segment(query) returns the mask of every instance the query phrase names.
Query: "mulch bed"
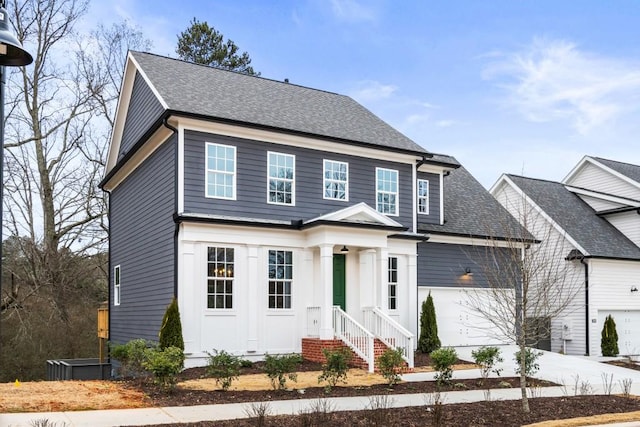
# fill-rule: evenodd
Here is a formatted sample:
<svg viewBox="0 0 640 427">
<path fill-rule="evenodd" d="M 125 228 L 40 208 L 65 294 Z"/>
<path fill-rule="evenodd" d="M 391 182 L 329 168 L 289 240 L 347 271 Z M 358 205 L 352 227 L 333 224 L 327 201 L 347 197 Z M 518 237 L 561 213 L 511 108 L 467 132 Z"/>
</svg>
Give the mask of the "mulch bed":
<svg viewBox="0 0 640 427">
<path fill-rule="evenodd" d="M 626 360 L 616 360 L 612 361 L 604 362 L 605 363 L 630 369 L 636 370 L 640 370 L 640 364 Z"/>
</svg>

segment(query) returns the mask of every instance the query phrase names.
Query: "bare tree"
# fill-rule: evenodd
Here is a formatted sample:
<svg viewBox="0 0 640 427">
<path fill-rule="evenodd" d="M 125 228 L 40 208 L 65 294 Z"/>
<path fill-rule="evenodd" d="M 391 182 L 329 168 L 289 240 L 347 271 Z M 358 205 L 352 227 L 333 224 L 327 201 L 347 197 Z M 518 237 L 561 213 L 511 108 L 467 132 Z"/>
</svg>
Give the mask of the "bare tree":
<svg viewBox="0 0 640 427">
<path fill-rule="evenodd" d="M 524 194 L 504 192 L 500 201 L 530 235 L 525 232 L 515 230 L 505 222 L 500 238 L 492 238 L 485 241 L 483 246 L 475 246 L 472 252 L 486 283 L 486 287 L 468 291 L 469 308 L 488 322 L 494 336 L 506 337 L 519 347 L 520 382 L 523 412 L 529 412 L 525 359 L 527 355 L 527 346 L 536 346 L 539 340 L 550 337 L 552 324 L 561 316 L 565 316 L 578 308 L 575 299 L 584 286 L 579 265 L 573 259 L 573 247 L 564 235 L 539 212 Z"/>
<path fill-rule="evenodd" d="M 0 298 L 0 315 L 20 319 L 25 325 L 32 310 L 43 310 L 69 326 L 78 320 L 78 292 L 82 290 L 96 298 L 106 298 L 107 273 L 104 261 L 107 234 L 106 213 L 106 200 L 98 185 L 102 176 L 127 49 L 147 49 L 149 45 L 140 32 L 125 22 L 108 27 L 100 26 L 91 34 L 79 34 L 75 28 L 87 10 L 88 0 L 13 0 L 10 9 L 18 40 L 33 54 L 34 64 L 14 70 L 8 85 L 8 113 L 4 148 L 6 164 L 4 202 L 5 210 L 4 227 L 12 245 L 13 255 L 5 260 L 4 284 Z M 87 277 L 99 282 L 102 292 L 86 282 Z"/>
</svg>

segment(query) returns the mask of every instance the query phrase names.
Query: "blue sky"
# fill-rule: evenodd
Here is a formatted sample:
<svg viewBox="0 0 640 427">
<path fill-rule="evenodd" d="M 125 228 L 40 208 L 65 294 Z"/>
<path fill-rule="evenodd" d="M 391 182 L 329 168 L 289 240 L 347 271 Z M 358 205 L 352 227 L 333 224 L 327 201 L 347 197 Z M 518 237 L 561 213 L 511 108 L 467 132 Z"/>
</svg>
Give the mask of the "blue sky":
<svg viewBox="0 0 640 427">
<path fill-rule="evenodd" d="M 177 34 L 187 28 L 193 17 L 209 23 L 251 55 L 253 68 L 266 77 L 352 96 L 374 113 L 430 151 L 453 155 L 487 188 L 504 172 L 560 181 L 585 154 L 640 164 L 640 2 L 634 0 L 598 1 L 512 1 L 406 1 L 380 0 L 216 1 L 116 0 L 93 2 L 84 24 L 128 19 L 153 41 L 152 52 L 174 57 Z"/>
</svg>

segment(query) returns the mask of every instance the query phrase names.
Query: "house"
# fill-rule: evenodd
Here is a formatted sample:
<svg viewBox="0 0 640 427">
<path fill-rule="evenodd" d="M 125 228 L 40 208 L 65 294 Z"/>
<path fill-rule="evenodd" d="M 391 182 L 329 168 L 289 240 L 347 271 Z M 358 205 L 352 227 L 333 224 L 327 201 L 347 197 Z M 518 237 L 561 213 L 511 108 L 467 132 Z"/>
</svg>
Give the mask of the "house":
<svg viewBox="0 0 640 427">
<path fill-rule="evenodd" d="M 323 346 L 348 345 L 369 369 L 373 369 L 374 352 L 385 346 L 402 347 L 406 362 L 411 367 L 418 329 L 419 306 L 430 290 L 443 294 L 442 302 L 436 301 L 440 316 L 451 317 L 452 339 L 443 337 L 443 343 L 483 342 L 461 329 L 459 298 L 460 278 L 469 261 L 461 247 L 481 240 L 480 214 L 509 217 L 505 210 L 452 157 L 428 152 L 347 96 L 253 76 L 248 76 L 147 53 L 129 52 L 102 187 L 109 195 L 110 251 L 110 340 L 117 343 L 136 338 L 156 340 L 165 308 L 175 295 L 179 304 L 188 366 L 203 365 L 212 349 L 222 349 L 252 359 L 268 353 L 302 352 L 305 357 L 316 358 Z M 447 210 L 451 195 L 472 192 L 468 206 Z"/>
<path fill-rule="evenodd" d="M 585 155 L 561 183 L 512 175 L 503 175 L 489 191 L 515 216 L 522 218 L 520 207 L 524 204 L 537 213 L 535 220 L 528 224 L 529 231 L 537 238 L 544 240 L 539 234 L 540 224 L 547 224 L 554 232 L 543 245 L 562 243 L 563 252 L 558 254 L 553 265 L 566 265 L 575 270 L 574 281 L 579 290 L 561 316 L 551 320 L 550 350 L 574 354 L 599 355 L 601 333 L 606 316 L 612 315 L 617 325 L 620 354 L 637 355 L 640 351 L 640 264 L 640 166 Z"/>
</svg>

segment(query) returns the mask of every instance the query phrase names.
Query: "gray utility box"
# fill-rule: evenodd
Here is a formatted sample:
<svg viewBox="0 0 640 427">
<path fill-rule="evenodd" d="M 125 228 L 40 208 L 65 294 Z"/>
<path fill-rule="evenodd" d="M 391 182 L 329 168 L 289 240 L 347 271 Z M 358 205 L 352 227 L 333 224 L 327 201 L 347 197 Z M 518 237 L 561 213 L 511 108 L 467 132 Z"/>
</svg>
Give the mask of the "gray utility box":
<svg viewBox="0 0 640 427">
<path fill-rule="evenodd" d="M 96 358 L 87 358 L 85 359 L 71 359 L 47 360 L 47 380 L 51 381 L 60 380 L 85 380 L 108 379 L 111 377 L 111 363 L 100 363 L 100 360 Z"/>
</svg>

